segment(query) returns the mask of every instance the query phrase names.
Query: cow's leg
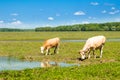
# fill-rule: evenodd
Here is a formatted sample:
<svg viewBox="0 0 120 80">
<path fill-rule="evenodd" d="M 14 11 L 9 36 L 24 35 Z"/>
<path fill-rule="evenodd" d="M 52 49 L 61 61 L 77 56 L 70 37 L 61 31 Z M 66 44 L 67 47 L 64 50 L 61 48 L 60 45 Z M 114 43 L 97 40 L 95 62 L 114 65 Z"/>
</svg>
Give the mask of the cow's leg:
<svg viewBox="0 0 120 80">
<path fill-rule="evenodd" d="M 58 55 L 59 51 L 59 46 L 60 44 L 57 45 L 57 51 L 56 49 Z"/>
<path fill-rule="evenodd" d="M 57 47 L 55 47 L 54 51 L 54 55 L 56 53 Z"/>
<path fill-rule="evenodd" d="M 49 50 L 47 48 L 46 51 L 46 55 L 48 55 Z"/>
<path fill-rule="evenodd" d="M 46 50 L 46 54 L 47 56 L 50 52 L 50 48 L 47 48 Z"/>
<path fill-rule="evenodd" d="M 96 60 L 96 58 L 95 49 L 93 49 L 93 55 Z"/>
<path fill-rule="evenodd" d="M 59 47 L 57 45 L 54 50 L 54 54 L 57 53 L 58 53 L 58 51 Z"/>
<path fill-rule="evenodd" d="M 103 48 L 105 46 L 102 45 L 101 49 L 100 47 L 100 58 L 102 58 Z"/>
<path fill-rule="evenodd" d="M 90 53 L 91 51 L 89 49 L 88 54 L 88 59 L 90 59 Z"/>
</svg>

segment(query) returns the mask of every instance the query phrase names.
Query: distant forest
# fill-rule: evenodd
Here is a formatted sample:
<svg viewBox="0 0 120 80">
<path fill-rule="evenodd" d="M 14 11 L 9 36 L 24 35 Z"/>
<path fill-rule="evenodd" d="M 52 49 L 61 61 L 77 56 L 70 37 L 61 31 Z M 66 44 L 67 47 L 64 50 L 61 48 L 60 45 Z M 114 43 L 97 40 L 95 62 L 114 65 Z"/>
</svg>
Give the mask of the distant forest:
<svg viewBox="0 0 120 80">
<path fill-rule="evenodd" d="M 0 32 L 22 32 L 31 31 L 35 31 L 35 29 L 20 29 L 8 28 L 0 28 Z"/>
<path fill-rule="evenodd" d="M 37 31 L 120 31 L 120 22 L 111 22 L 109 23 L 98 23 L 100 24 L 97 23 L 83 24 L 70 25 L 66 25 L 54 27 L 39 27 L 34 30 Z"/>
<path fill-rule="evenodd" d="M 19 29 L 5 28 L 0 28 L 0 32 L 19 32 L 30 31 L 34 31 L 38 32 L 41 31 L 39 32 L 44 31 L 120 31 L 120 22 L 111 22 L 107 23 L 97 23 L 83 24 L 68 25 L 64 25 L 55 27 L 47 27 L 49 26 L 45 27 L 38 27 L 34 29 Z"/>
</svg>

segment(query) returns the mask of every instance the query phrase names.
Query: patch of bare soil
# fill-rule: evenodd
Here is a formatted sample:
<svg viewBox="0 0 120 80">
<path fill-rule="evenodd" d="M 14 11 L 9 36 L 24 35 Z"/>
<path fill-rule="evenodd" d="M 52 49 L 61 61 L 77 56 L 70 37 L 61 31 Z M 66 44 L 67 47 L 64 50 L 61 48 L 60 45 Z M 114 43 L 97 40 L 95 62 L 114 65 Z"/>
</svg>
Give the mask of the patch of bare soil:
<svg viewBox="0 0 120 80">
<path fill-rule="evenodd" d="M 78 60 L 77 63 L 79 63 L 81 65 L 86 65 L 99 64 L 104 63 L 117 62 L 115 59 L 101 59 L 103 58 L 99 59 L 101 58 L 97 59 L 92 58 L 90 59 L 85 59 L 83 60 L 79 58 L 76 60 Z"/>
</svg>

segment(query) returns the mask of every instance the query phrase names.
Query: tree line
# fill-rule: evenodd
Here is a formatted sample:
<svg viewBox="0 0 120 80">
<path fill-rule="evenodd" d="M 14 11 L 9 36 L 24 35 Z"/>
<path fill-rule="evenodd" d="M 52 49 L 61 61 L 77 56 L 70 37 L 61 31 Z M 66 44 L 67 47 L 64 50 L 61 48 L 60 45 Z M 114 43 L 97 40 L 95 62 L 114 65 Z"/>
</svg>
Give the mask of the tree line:
<svg viewBox="0 0 120 80">
<path fill-rule="evenodd" d="M 96 23 L 84 24 L 68 25 L 64 25 L 55 27 L 39 27 L 35 28 L 35 31 L 120 31 L 120 22 L 111 22 L 109 23 L 98 23 L 100 24 Z"/>
<path fill-rule="evenodd" d="M 35 31 L 35 29 L 19 29 L 7 28 L 0 28 L 0 32 L 22 32 L 31 31 Z"/>
<path fill-rule="evenodd" d="M 83 24 L 68 25 L 63 25 L 55 27 L 49 27 L 51 26 L 47 27 L 49 26 L 45 27 L 38 27 L 34 29 L 20 29 L 6 28 L 0 28 L 0 32 L 18 32 L 33 31 L 37 31 L 35 32 L 42 31 L 120 31 L 120 22 L 111 22 L 107 23 L 97 23 Z"/>
</svg>

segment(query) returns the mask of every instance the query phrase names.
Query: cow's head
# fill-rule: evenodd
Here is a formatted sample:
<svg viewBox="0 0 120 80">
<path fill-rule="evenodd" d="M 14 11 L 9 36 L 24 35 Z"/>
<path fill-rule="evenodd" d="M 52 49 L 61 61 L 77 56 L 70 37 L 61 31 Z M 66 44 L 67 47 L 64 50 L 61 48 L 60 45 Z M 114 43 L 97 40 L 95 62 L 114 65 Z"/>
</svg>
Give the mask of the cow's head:
<svg viewBox="0 0 120 80">
<path fill-rule="evenodd" d="M 44 51 L 44 47 L 40 47 L 41 52 L 43 55 Z"/>
<path fill-rule="evenodd" d="M 85 59 L 85 52 L 82 50 L 80 50 L 79 53 L 81 55 L 81 59 Z"/>
</svg>

